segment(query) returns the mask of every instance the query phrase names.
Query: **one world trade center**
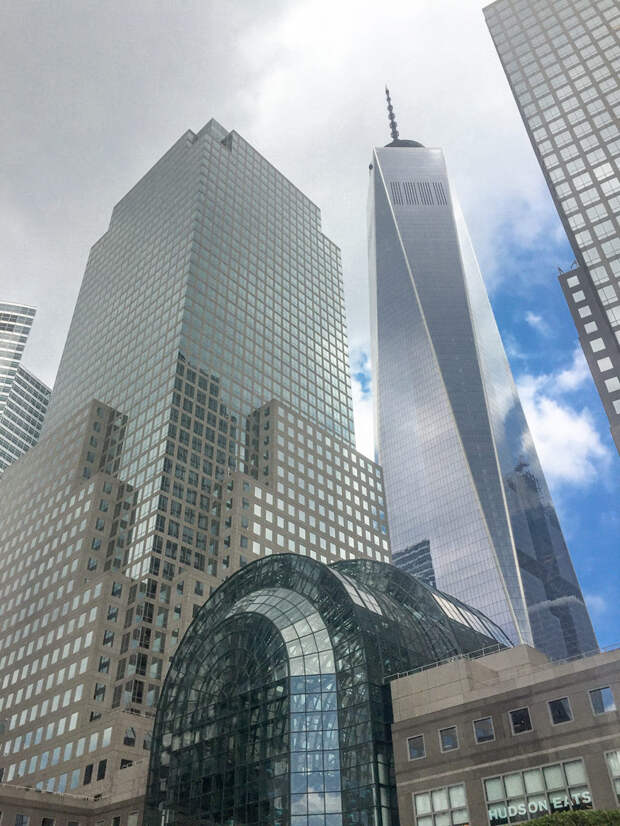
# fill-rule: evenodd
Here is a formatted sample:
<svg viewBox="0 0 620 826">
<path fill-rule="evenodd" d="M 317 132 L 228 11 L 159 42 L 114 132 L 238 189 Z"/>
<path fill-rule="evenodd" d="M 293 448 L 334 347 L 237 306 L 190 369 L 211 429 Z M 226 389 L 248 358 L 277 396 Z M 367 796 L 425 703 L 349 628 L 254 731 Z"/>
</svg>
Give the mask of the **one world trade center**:
<svg viewBox="0 0 620 826">
<path fill-rule="evenodd" d="M 369 206 L 369 258 L 376 443 L 384 473 L 395 562 L 418 549 L 426 555 L 423 562 L 437 587 L 480 609 L 499 624 L 514 641 L 531 643 L 555 659 L 597 649 L 593 629 L 527 424 L 471 243 L 448 177 L 442 150 L 399 137 L 388 93 L 392 141 L 385 147 L 375 148 L 371 164 Z"/>
</svg>

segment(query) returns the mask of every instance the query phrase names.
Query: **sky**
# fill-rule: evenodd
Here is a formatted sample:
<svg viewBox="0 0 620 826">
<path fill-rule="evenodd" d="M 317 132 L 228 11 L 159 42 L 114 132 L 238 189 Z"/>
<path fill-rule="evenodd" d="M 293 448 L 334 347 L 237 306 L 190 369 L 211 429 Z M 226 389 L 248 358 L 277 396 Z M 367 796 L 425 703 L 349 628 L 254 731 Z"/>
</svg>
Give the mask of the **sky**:
<svg viewBox="0 0 620 826">
<path fill-rule="evenodd" d="M 91 244 L 105 232 L 113 206 L 187 128 L 197 131 L 212 117 L 240 133 L 322 209 L 324 232 L 341 247 L 347 302 L 358 448 L 373 456 L 366 241 L 366 202 L 371 148 L 389 142 L 384 90 L 389 83 L 401 136 L 444 148 L 451 177 L 466 218 L 534 438 L 601 645 L 620 643 L 620 579 L 615 575 L 620 531 L 620 463 L 557 280 L 557 267 L 568 268 L 573 258 L 519 117 L 483 19 L 481 0 L 421 0 L 380 4 L 363 0 L 209 0 L 103 0 L 5 0 L 0 38 L 0 142 L 3 160 L 0 194 L 0 298 L 38 307 L 23 364 L 52 385 Z"/>
</svg>

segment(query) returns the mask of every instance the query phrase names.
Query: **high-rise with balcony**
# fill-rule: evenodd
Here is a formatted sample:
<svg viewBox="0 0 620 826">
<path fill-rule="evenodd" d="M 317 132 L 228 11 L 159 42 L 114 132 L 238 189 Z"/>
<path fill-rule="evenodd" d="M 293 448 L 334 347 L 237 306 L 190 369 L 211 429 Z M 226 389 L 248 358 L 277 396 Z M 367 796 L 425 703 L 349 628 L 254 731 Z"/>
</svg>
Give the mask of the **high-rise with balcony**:
<svg viewBox="0 0 620 826">
<path fill-rule="evenodd" d="M 36 311 L 31 307 L 11 303 L 1 302 L 0 307 L 0 474 L 32 446 L 38 442 L 49 400 L 51 390 L 34 375 L 22 366 L 21 361 Z"/>
<path fill-rule="evenodd" d="M 611 434 L 620 452 L 620 172 L 620 84 L 620 8 L 615 0 L 499 0 L 484 9 L 486 21 L 528 134 L 576 259 L 574 268 L 560 275 L 560 283 L 578 331 L 579 339 L 610 424 Z"/>
<path fill-rule="evenodd" d="M 391 107 L 392 142 L 374 150 L 370 171 L 369 250 L 372 351 L 377 454 L 383 469 L 389 508 L 390 533 L 395 563 L 424 574 L 426 581 L 480 609 L 502 627 L 512 640 L 533 643 L 552 657 L 559 658 L 596 648 L 596 639 L 523 412 L 467 230 L 450 185 L 442 150 L 399 138 Z"/>
<path fill-rule="evenodd" d="M 127 823 L 138 823 L 132 800 L 144 793 L 152 720 L 166 666 L 195 611 L 226 577 L 254 559 L 283 551 L 329 563 L 358 557 L 389 562 L 390 552 L 381 470 L 354 449 L 352 411 L 339 249 L 322 233 L 319 209 L 239 135 L 211 120 L 200 132 L 187 131 L 114 208 L 109 228 L 91 250 L 41 440 L 0 480 L 0 720 L 0 763 L 5 783 L 90 799 L 90 812 L 115 800 L 125 801 Z"/>
</svg>

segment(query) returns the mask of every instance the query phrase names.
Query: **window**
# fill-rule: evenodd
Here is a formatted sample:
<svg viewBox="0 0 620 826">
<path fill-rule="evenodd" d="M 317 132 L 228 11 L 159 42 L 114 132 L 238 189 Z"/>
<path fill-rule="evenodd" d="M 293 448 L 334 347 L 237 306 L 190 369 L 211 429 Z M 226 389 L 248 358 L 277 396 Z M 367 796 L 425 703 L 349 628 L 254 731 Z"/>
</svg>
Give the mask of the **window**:
<svg viewBox="0 0 620 826">
<path fill-rule="evenodd" d="M 533 728 L 528 707 L 524 707 L 509 712 L 509 716 L 511 724 L 512 732 L 515 735 L 531 731 Z"/>
<path fill-rule="evenodd" d="M 55 819 L 50 817 L 43 817 L 41 822 L 41 826 L 54 826 L 55 822 Z"/>
<path fill-rule="evenodd" d="M 594 714 L 597 715 L 617 710 L 616 706 L 611 688 L 606 686 L 589 691 L 590 701 Z"/>
<path fill-rule="evenodd" d="M 443 824 L 450 824 L 450 826 L 466 826 L 470 823 L 464 783 L 457 785 L 435 789 L 431 791 L 415 794 L 413 800 L 417 826 L 443 826 Z"/>
<path fill-rule="evenodd" d="M 552 722 L 555 725 L 567 722 L 572 721 L 573 717 L 568 697 L 563 697 L 548 702 L 549 710 Z"/>
<path fill-rule="evenodd" d="M 29 826 L 29 822 L 30 820 L 29 816 L 21 813 L 16 813 L 15 818 L 15 826 Z"/>
<path fill-rule="evenodd" d="M 123 741 L 124 745 L 132 747 L 135 746 L 136 740 L 136 735 L 134 727 L 128 727 L 125 732 Z"/>
<path fill-rule="evenodd" d="M 138 821 L 139 813 L 137 812 L 133 812 L 128 815 L 127 822 L 127 826 L 138 826 Z"/>
<path fill-rule="evenodd" d="M 413 737 L 408 738 L 407 742 L 408 750 L 408 756 L 409 760 L 413 760 L 420 759 L 425 757 L 424 735 L 418 735 Z"/>
<path fill-rule="evenodd" d="M 107 764 L 107 760 L 106 759 L 99 761 L 97 772 L 97 780 L 101 780 L 105 778 Z"/>
<path fill-rule="evenodd" d="M 617 801 L 620 803 L 620 749 L 606 753 L 605 755 L 610 775 L 611 780 L 616 796 Z"/>
<path fill-rule="evenodd" d="M 473 723 L 476 742 L 481 743 L 492 741 L 495 739 L 494 729 L 492 717 L 485 717 L 474 721 Z"/>
<path fill-rule="evenodd" d="M 451 726 L 439 730 L 439 735 L 441 751 L 445 752 L 458 749 L 459 745 L 458 740 L 457 730 L 456 726 Z"/>
<path fill-rule="evenodd" d="M 93 769 L 93 764 L 88 764 L 85 768 L 84 772 L 83 785 L 87 785 L 91 783 L 92 779 Z"/>
<path fill-rule="evenodd" d="M 485 779 L 484 784 L 490 825 L 502 824 L 534 820 L 540 815 L 553 813 L 566 810 L 592 809 L 592 798 L 582 758 L 570 761 L 543 766 Z"/>
</svg>

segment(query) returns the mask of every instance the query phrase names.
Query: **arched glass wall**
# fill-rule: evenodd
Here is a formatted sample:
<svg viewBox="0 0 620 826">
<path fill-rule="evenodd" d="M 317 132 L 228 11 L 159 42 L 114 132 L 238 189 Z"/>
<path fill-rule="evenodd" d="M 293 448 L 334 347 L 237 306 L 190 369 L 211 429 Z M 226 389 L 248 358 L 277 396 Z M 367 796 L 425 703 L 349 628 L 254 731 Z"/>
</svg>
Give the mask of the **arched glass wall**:
<svg viewBox="0 0 620 826">
<path fill-rule="evenodd" d="M 390 732 L 391 705 L 386 676 L 498 643 L 510 644 L 501 631 L 481 614 L 430 588 L 392 566 L 366 561 L 339 563 L 331 568 L 306 557 L 284 554 L 261 559 L 241 570 L 220 587 L 199 611 L 172 661 L 157 711 L 147 794 L 146 823 L 150 826 L 347 826 L 394 826 L 398 823 Z"/>
</svg>

